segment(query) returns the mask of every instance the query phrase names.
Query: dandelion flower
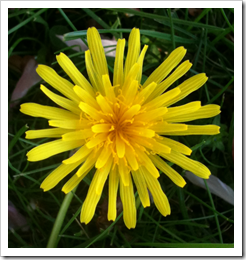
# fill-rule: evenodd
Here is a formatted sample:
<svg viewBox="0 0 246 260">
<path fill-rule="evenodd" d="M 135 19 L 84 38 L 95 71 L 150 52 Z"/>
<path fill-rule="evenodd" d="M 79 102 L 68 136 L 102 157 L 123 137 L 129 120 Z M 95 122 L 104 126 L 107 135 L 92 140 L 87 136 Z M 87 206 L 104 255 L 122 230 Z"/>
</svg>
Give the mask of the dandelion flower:
<svg viewBox="0 0 246 260">
<path fill-rule="evenodd" d="M 61 77 L 50 67 L 43 65 L 38 65 L 37 72 L 47 83 L 60 92 L 63 96 L 57 95 L 41 84 L 41 90 L 61 108 L 29 103 L 22 104 L 20 111 L 30 116 L 46 118 L 52 128 L 39 130 L 30 130 L 26 132 L 26 139 L 49 137 L 58 139 L 35 147 L 27 153 L 28 161 L 33 162 L 43 160 L 57 154 L 77 148 L 79 149 L 69 158 L 63 161 L 41 184 L 41 188 L 45 191 L 50 190 L 69 174 L 76 169 L 76 173 L 63 185 L 62 191 L 68 193 L 78 185 L 91 169 L 95 168 L 95 172 L 86 197 L 82 207 L 80 220 L 86 224 L 90 222 L 94 215 L 96 207 L 100 199 L 106 181 L 108 178 L 108 220 L 114 221 L 117 215 L 116 204 L 118 188 L 123 206 L 123 219 L 128 229 L 136 227 L 136 211 L 134 191 L 134 182 L 143 207 L 150 206 L 149 191 L 152 195 L 155 205 L 162 215 L 167 217 L 171 212 L 169 202 L 160 185 L 158 179 L 160 175 L 158 169 L 168 176 L 178 187 L 183 187 L 186 183 L 182 176 L 167 164 L 166 160 L 176 164 L 202 178 L 209 179 L 210 170 L 202 164 L 187 157 L 193 151 L 185 145 L 163 136 L 204 135 L 214 135 L 219 133 L 219 127 L 215 125 L 191 125 L 186 122 L 198 119 L 213 117 L 220 113 L 220 107 L 216 105 L 209 105 L 201 106 L 201 102 L 197 101 L 175 107 L 171 106 L 202 86 L 208 79 L 204 73 L 193 76 L 175 88 L 168 90 L 171 85 L 188 71 L 192 65 L 189 61 L 185 61 L 179 65 L 186 53 L 185 47 L 176 48 L 161 65 L 150 75 L 143 85 L 141 85 L 142 70 L 144 58 L 148 45 L 144 46 L 140 53 L 140 30 L 135 28 L 130 33 L 128 46 L 128 52 L 124 63 L 125 39 L 119 39 L 117 43 L 113 80 L 110 80 L 106 58 L 98 31 L 94 28 L 88 28 L 87 35 L 89 50 L 85 52 L 85 60 L 89 81 L 83 76 L 68 57 L 61 52 L 57 57 L 58 63 L 70 78 L 73 83 Z"/>
</svg>

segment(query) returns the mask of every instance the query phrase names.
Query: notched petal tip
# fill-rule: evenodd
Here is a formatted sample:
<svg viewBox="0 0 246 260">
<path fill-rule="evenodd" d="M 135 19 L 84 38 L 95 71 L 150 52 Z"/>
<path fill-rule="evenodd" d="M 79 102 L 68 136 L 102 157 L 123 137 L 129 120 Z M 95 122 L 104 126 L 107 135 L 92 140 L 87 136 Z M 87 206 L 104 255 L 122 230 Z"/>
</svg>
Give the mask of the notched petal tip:
<svg viewBox="0 0 246 260">
<path fill-rule="evenodd" d="M 61 191 L 65 193 L 66 194 L 68 194 L 68 192 L 64 186 L 66 185 L 63 186 Z"/>
</svg>

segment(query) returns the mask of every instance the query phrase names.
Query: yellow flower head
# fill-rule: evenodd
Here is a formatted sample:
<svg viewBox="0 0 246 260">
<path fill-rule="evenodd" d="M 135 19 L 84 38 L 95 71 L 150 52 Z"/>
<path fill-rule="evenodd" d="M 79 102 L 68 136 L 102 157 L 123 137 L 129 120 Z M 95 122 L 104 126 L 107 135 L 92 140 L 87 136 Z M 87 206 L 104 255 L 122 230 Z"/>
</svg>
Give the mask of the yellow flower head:
<svg viewBox="0 0 246 260">
<path fill-rule="evenodd" d="M 148 78 L 143 85 L 140 84 L 144 57 L 148 46 L 144 46 L 140 54 L 140 30 L 135 28 L 130 33 L 127 56 L 124 62 L 125 39 L 118 39 L 114 68 L 113 85 L 110 79 L 105 54 L 98 31 L 94 28 L 89 28 L 87 34 L 89 50 L 85 52 L 86 67 L 90 82 L 81 74 L 69 58 L 63 53 L 57 56 L 58 63 L 71 79 L 73 83 L 61 77 L 51 68 L 44 65 L 39 65 L 36 72 L 49 84 L 66 97 L 60 96 L 52 92 L 41 84 L 41 90 L 52 100 L 62 108 L 52 107 L 31 103 L 22 104 L 20 111 L 30 116 L 47 118 L 49 123 L 52 128 L 40 130 L 31 130 L 26 132 L 26 138 L 30 139 L 46 137 L 58 139 L 38 146 L 27 153 L 28 161 L 39 161 L 59 153 L 74 149 L 79 148 L 71 157 L 67 159 L 46 178 L 40 186 L 45 191 L 50 190 L 75 169 L 79 168 L 62 189 L 66 194 L 75 188 L 94 166 L 96 170 L 81 211 L 80 222 L 89 223 L 93 216 L 107 178 L 109 178 L 108 203 L 108 220 L 116 220 L 116 204 L 118 185 L 123 206 L 123 218 L 126 226 L 130 229 L 136 227 L 136 211 L 133 182 L 135 183 L 141 202 L 144 207 L 150 206 L 148 189 L 153 197 L 155 205 L 163 216 L 170 215 L 170 208 L 169 203 L 158 181 L 159 173 L 158 169 L 164 173 L 177 185 L 182 187 L 186 184 L 184 179 L 161 158 L 163 158 L 205 179 L 209 178 L 210 170 L 202 164 L 187 157 L 192 152 L 190 148 L 178 142 L 163 136 L 176 135 L 213 135 L 219 133 L 219 127 L 215 125 L 188 125 L 183 122 L 204 118 L 210 118 L 220 113 L 220 107 L 216 105 L 201 106 L 201 102 L 197 101 L 176 107 L 169 107 L 199 88 L 208 80 L 204 73 L 193 76 L 172 90 L 166 91 L 172 84 L 186 73 L 192 65 L 189 61 L 185 61 L 177 67 L 187 52 L 183 47 L 176 48 L 169 56 Z"/>
</svg>

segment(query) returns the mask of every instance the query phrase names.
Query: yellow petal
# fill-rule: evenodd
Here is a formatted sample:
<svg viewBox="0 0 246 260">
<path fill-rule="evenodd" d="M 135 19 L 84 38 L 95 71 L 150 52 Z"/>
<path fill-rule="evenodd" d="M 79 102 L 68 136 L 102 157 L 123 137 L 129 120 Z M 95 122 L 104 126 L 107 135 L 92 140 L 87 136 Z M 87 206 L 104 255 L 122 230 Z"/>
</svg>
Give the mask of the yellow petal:
<svg viewBox="0 0 246 260">
<path fill-rule="evenodd" d="M 130 140 L 134 141 L 140 145 L 141 145 L 151 150 L 156 153 L 164 152 L 165 153 L 170 153 L 171 149 L 172 148 L 168 147 L 165 143 L 160 143 L 159 140 L 152 138 L 148 138 L 148 139 L 144 137 L 137 136 L 133 138 Z"/>
<path fill-rule="evenodd" d="M 36 71 L 41 78 L 42 78 L 49 84 L 65 96 L 74 101 L 78 104 L 80 101 L 76 94 L 74 93 L 73 88 L 73 84 L 71 83 L 67 80 L 61 77 L 51 68 L 45 65 L 38 65 Z"/>
<path fill-rule="evenodd" d="M 139 159 L 141 163 L 141 165 L 142 165 L 153 175 L 153 177 L 158 178 L 160 176 L 159 172 L 155 166 L 152 162 L 148 155 L 144 154 L 146 153 L 144 152 L 139 149 L 138 148 L 137 152 Z"/>
<path fill-rule="evenodd" d="M 117 194 L 119 182 L 119 174 L 117 170 L 117 167 L 114 168 L 114 169 L 110 171 L 109 176 L 109 182 L 108 201 L 108 218 L 109 222 L 110 220 L 114 221 L 116 219 L 117 213 L 117 209 L 116 205 L 117 199 Z"/>
<path fill-rule="evenodd" d="M 150 127 L 153 130 L 159 134 L 163 134 L 166 135 L 168 133 L 177 133 L 176 135 L 178 135 L 178 133 L 183 132 L 187 130 L 188 128 L 188 126 L 184 124 L 168 124 L 168 123 L 164 121 L 164 122 L 157 123 L 157 124 Z"/>
<path fill-rule="evenodd" d="M 128 74 L 132 67 L 137 61 L 139 57 L 140 49 L 140 33 L 139 29 L 133 28 L 130 34 L 128 42 L 128 50 L 125 64 L 124 73 L 124 78 L 126 79 L 128 75 Z M 140 69 L 140 64 L 139 67 Z"/>
<path fill-rule="evenodd" d="M 153 99 L 153 98 L 157 97 L 163 93 L 170 86 L 176 81 L 180 78 L 191 68 L 192 65 L 188 60 L 184 62 L 173 72 L 171 74 L 169 77 L 159 84 L 157 86 L 155 90 L 151 95 L 149 98 L 149 100 Z"/>
<path fill-rule="evenodd" d="M 92 148 L 100 144 L 106 140 L 108 136 L 107 132 L 106 134 L 102 133 L 104 134 L 99 134 L 95 137 L 90 140 L 90 141 L 86 143 L 86 145 L 88 148 Z"/>
<path fill-rule="evenodd" d="M 169 138 L 163 137 L 162 135 L 161 139 L 158 139 L 158 143 L 159 142 L 165 145 L 166 145 L 172 149 L 173 150 L 181 153 L 187 155 L 191 155 L 192 151 L 190 148 L 181 143 L 176 141 Z"/>
<path fill-rule="evenodd" d="M 107 100 L 100 94 L 99 94 L 96 99 L 97 99 L 97 103 L 98 103 L 101 109 L 104 113 L 109 114 L 110 114 L 112 117 L 114 113 L 111 106 L 109 104 Z"/>
<path fill-rule="evenodd" d="M 108 145 L 107 147 L 106 144 L 103 148 L 101 153 L 97 159 L 95 166 L 97 168 L 101 168 L 105 165 L 108 160 L 108 159 L 112 153 Z"/>
<path fill-rule="evenodd" d="M 107 62 L 103 46 L 101 40 L 100 36 L 96 28 L 92 27 L 93 28 L 88 28 L 87 33 L 87 37 L 89 49 L 90 49 L 93 60 L 94 65 L 97 72 L 100 77 L 103 75 L 108 74 L 108 71 Z"/>
<path fill-rule="evenodd" d="M 96 170 L 100 173 L 97 179 L 96 189 L 96 193 L 99 195 L 101 194 L 105 183 L 109 173 L 110 172 L 113 160 L 113 157 L 109 157 L 106 163 L 103 168 Z"/>
<path fill-rule="evenodd" d="M 94 166 L 97 159 L 97 157 L 99 153 L 99 151 L 91 153 L 89 153 L 91 154 L 87 157 L 85 162 L 84 163 L 77 172 L 78 173 L 76 173 L 78 177 L 80 177 L 86 172 Z"/>
<path fill-rule="evenodd" d="M 68 165 L 66 165 L 62 164 L 58 167 L 52 172 L 48 175 L 42 183 L 40 187 L 41 188 L 45 191 L 47 191 L 53 188 L 54 187 L 64 178 L 70 173 L 77 167 L 78 167 L 82 160 L 80 160 L 75 163 Z"/>
<path fill-rule="evenodd" d="M 116 52 L 114 67 L 113 84 L 114 86 L 118 85 L 122 86 L 123 84 L 123 67 L 124 53 L 125 43 L 125 39 L 119 39 L 117 43 Z"/>
<path fill-rule="evenodd" d="M 132 181 L 130 176 L 129 182 L 129 186 L 124 185 L 123 181 L 120 177 L 120 195 L 122 203 L 123 209 L 123 219 L 125 224 L 128 229 L 135 228 L 136 224 L 136 210 L 135 199 L 134 194 Z"/>
<path fill-rule="evenodd" d="M 143 106 L 143 109 L 146 108 L 149 110 L 151 110 L 162 106 L 166 106 L 166 103 L 170 100 L 177 96 L 181 93 L 181 90 L 177 87 L 167 92 L 148 102 Z"/>
<path fill-rule="evenodd" d="M 53 101 L 60 106 L 78 115 L 80 115 L 81 112 L 76 103 L 70 100 L 53 93 L 44 86 L 41 83 L 40 89 Z"/>
<path fill-rule="evenodd" d="M 155 136 L 155 132 L 153 130 L 141 127 L 135 127 L 131 126 L 131 127 L 125 129 L 125 134 L 140 136 L 145 136 L 143 137 L 151 138 Z"/>
<path fill-rule="evenodd" d="M 183 188 L 184 187 L 186 183 L 182 176 L 173 169 L 158 156 L 156 154 L 155 156 L 151 155 L 150 156 L 150 157 L 153 162 L 156 166 L 157 167 L 165 174 L 178 186 Z"/>
<path fill-rule="evenodd" d="M 185 125 L 187 126 L 187 130 L 183 131 L 171 132 L 165 132 L 165 135 L 177 135 L 181 136 L 190 135 L 215 135 L 220 133 L 220 127 L 216 125 Z M 172 125 L 174 125 L 173 123 Z"/>
<path fill-rule="evenodd" d="M 199 101 L 194 101 L 196 102 L 191 102 L 187 104 L 180 106 L 168 108 L 168 112 L 163 116 L 163 119 L 166 121 L 172 121 L 173 118 L 178 118 L 184 116 L 185 116 L 190 113 L 194 112 L 201 108 L 201 102 Z M 178 122 L 177 120 L 176 122 Z"/>
<path fill-rule="evenodd" d="M 84 89 L 85 89 L 87 93 L 89 93 L 91 96 L 95 96 L 94 90 L 93 90 L 91 85 L 82 74 L 76 67 L 73 63 L 65 54 L 61 53 L 58 55 L 56 57 L 59 64 L 66 73 L 72 80 L 74 83 L 74 84 L 78 85 Z"/>
<path fill-rule="evenodd" d="M 100 120 L 102 119 L 101 115 L 100 115 L 98 110 L 93 107 L 92 107 L 86 103 L 82 102 L 80 102 L 79 105 L 80 109 L 91 117 L 96 120 Z"/>
<path fill-rule="evenodd" d="M 116 148 L 117 154 L 119 158 L 123 158 L 125 154 L 125 143 L 121 138 L 118 133 L 117 135 L 116 133 Z"/>
<path fill-rule="evenodd" d="M 198 89 L 202 86 L 204 85 L 208 78 L 205 73 L 201 73 L 201 74 L 196 75 L 183 82 L 183 83 L 178 86 L 180 88 L 181 92 L 179 95 L 170 100 L 166 103 L 166 106 L 169 106 L 181 100 L 187 96 L 191 93 Z"/>
<path fill-rule="evenodd" d="M 83 145 L 84 144 L 84 140 L 69 141 L 67 142 L 60 139 L 58 140 L 53 141 L 43 144 L 42 144 L 34 148 L 27 153 L 28 161 L 39 161 L 50 157 L 57 154 L 70 150 L 74 149 Z"/>
<path fill-rule="evenodd" d="M 102 79 L 96 70 L 92 61 L 91 53 L 89 49 L 88 51 L 85 52 L 85 57 L 86 69 L 91 83 L 95 90 L 97 90 L 102 94 L 104 95 L 105 94 L 104 91 L 102 84 Z"/>
<path fill-rule="evenodd" d="M 157 85 L 155 82 L 153 82 L 149 84 L 146 88 L 142 89 L 138 96 L 136 101 L 134 102 L 136 103 L 143 104 L 148 98 L 155 89 Z"/>
<path fill-rule="evenodd" d="M 102 191 L 100 194 L 97 194 L 96 189 L 98 181 L 98 179 L 100 175 L 100 171 L 98 170 L 97 170 L 94 176 L 90 185 L 89 190 L 87 194 L 86 198 L 83 204 L 80 217 L 80 221 L 86 223 L 84 224 L 88 224 L 90 222 L 94 215 L 96 207 L 100 199 Z M 105 182 L 100 185 L 104 186 Z M 106 182 L 106 179 L 105 180 Z"/>
<path fill-rule="evenodd" d="M 150 174 L 144 167 L 140 167 L 140 170 L 144 176 L 145 180 L 146 180 L 147 186 L 153 197 L 154 202 L 156 206 L 160 213 L 164 216 L 170 215 L 171 213 L 170 205 L 169 204 L 168 200 L 161 187 L 159 181 Z"/>
<path fill-rule="evenodd" d="M 215 116 L 219 114 L 221 112 L 220 110 L 220 106 L 218 105 L 206 105 L 193 112 L 188 113 L 188 111 L 186 114 L 178 115 L 164 119 L 171 122 L 183 122 L 192 121 L 198 119 L 210 118 Z M 167 116 L 168 113 L 163 117 Z"/>
<path fill-rule="evenodd" d="M 179 47 L 175 49 L 161 65 L 152 73 L 146 81 L 143 86 L 144 87 L 148 86 L 150 83 L 155 82 L 158 84 L 178 65 L 185 55 L 186 53 L 186 49 L 183 48 L 185 47 Z"/>
<path fill-rule="evenodd" d="M 82 160 L 82 163 L 92 151 L 92 149 L 88 149 L 85 145 L 83 146 L 69 158 L 65 160 L 62 161 L 63 164 L 72 164 L 77 162 L 78 161 Z"/>
<path fill-rule="evenodd" d="M 148 140 L 152 146 L 153 147 L 148 147 L 152 149 L 152 151 L 159 153 L 161 152 L 165 153 L 169 153 L 171 152 L 171 148 L 167 145 L 160 142 L 159 143 L 159 139 L 155 139 L 153 138 L 149 140 Z"/>
<path fill-rule="evenodd" d="M 125 155 L 128 162 L 130 166 L 134 171 L 138 170 L 139 166 L 134 153 L 131 148 L 127 145 L 126 146 L 126 151 Z"/>
<path fill-rule="evenodd" d="M 129 120 L 133 118 L 139 111 L 141 108 L 141 106 L 139 105 L 135 105 L 130 108 L 131 109 L 126 110 L 126 112 L 122 115 L 121 119 L 122 123 L 124 120 Z"/>
<path fill-rule="evenodd" d="M 139 82 L 136 80 L 132 80 L 130 84 L 130 86 L 124 94 L 125 100 L 123 101 L 127 104 L 132 104 L 136 97 L 138 90 L 139 86 Z"/>
<path fill-rule="evenodd" d="M 125 96 L 127 92 L 128 92 L 133 80 L 136 80 L 138 74 L 140 69 L 140 65 L 137 63 L 135 63 L 131 68 L 125 79 L 124 83 L 122 87 L 122 94 Z"/>
<path fill-rule="evenodd" d="M 139 114 L 136 116 L 135 117 L 135 121 L 143 121 L 147 122 L 156 120 L 161 117 L 166 113 L 167 113 L 168 109 L 165 107 L 162 107 L 148 111 L 145 113 Z"/>
<path fill-rule="evenodd" d="M 139 111 L 141 108 L 141 106 L 137 104 L 137 105 L 132 106 L 130 109 L 126 110 L 126 112 L 122 115 L 121 120 L 122 123 L 125 120 L 129 120 L 133 118 Z"/>
<path fill-rule="evenodd" d="M 32 139 L 48 137 L 54 138 L 61 137 L 61 135 L 62 135 L 70 131 L 70 130 L 65 129 L 61 128 L 52 128 L 50 129 L 34 130 L 30 130 L 26 132 L 26 139 Z"/>
<path fill-rule="evenodd" d="M 119 161 L 118 169 L 119 173 L 119 174 L 124 185 L 125 186 L 129 186 L 130 178 L 130 171 L 129 169 L 125 164 L 124 160 L 120 158 Z"/>
<path fill-rule="evenodd" d="M 178 152 L 172 150 L 170 154 L 160 154 L 161 156 L 169 161 L 174 163 L 178 165 L 184 169 L 190 171 L 199 177 L 206 179 L 208 179 L 211 174 L 209 169 L 205 166 L 199 162 L 193 160 Z"/>
<path fill-rule="evenodd" d="M 116 101 L 115 96 L 114 88 L 112 87 L 109 77 L 109 75 L 107 74 L 102 76 L 102 80 L 104 88 L 104 89 L 106 96 L 109 100 L 109 101 L 114 102 Z"/>
<path fill-rule="evenodd" d="M 139 83 L 140 84 L 141 84 L 142 74 L 143 63 L 146 51 L 147 51 L 148 47 L 148 45 L 145 45 L 141 52 L 139 57 L 137 61 L 137 62 L 140 66 L 140 70 L 138 76 L 137 75 L 137 79 Z"/>
<path fill-rule="evenodd" d="M 83 129 L 85 130 L 81 130 L 67 133 L 63 135 L 62 136 L 62 140 L 66 141 L 79 140 L 88 138 L 93 136 L 94 134 L 91 129 Z"/>
<path fill-rule="evenodd" d="M 95 125 L 91 127 L 91 129 L 93 132 L 94 133 L 105 133 L 109 132 L 109 131 L 112 127 L 112 125 L 110 124 L 95 124 Z"/>
<path fill-rule="evenodd" d="M 88 127 L 89 125 L 90 127 L 90 121 L 84 119 L 82 120 L 49 120 L 48 122 L 50 126 L 63 128 L 66 129 L 83 129 Z"/>
<path fill-rule="evenodd" d="M 147 185 L 144 177 L 142 173 L 138 170 L 136 171 L 131 171 L 132 175 L 135 185 L 136 185 L 139 196 L 140 199 L 143 206 L 143 207 L 147 207 L 150 206 L 150 202 L 149 195 L 147 188 Z"/>
<path fill-rule="evenodd" d="M 78 115 L 76 115 L 70 112 L 63 109 L 58 108 L 54 107 L 47 106 L 41 105 L 34 103 L 23 103 L 25 104 L 21 104 L 20 109 L 21 112 L 30 116 L 36 117 L 40 117 L 48 119 L 66 120 L 77 119 L 78 119 Z"/>
<path fill-rule="evenodd" d="M 72 191 L 84 178 L 90 171 L 93 167 L 89 168 L 88 167 L 87 171 L 85 171 L 79 178 L 76 173 L 68 180 L 62 188 L 62 191 L 66 194 Z"/>
<path fill-rule="evenodd" d="M 99 109 L 99 107 L 94 97 L 93 97 L 85 90 L 81 87 L 76 85 L 73 88 L 74 91 L 79 98 L 86 103 L 88 103 L 88 104 L 96 109 Z"/>
</svg>

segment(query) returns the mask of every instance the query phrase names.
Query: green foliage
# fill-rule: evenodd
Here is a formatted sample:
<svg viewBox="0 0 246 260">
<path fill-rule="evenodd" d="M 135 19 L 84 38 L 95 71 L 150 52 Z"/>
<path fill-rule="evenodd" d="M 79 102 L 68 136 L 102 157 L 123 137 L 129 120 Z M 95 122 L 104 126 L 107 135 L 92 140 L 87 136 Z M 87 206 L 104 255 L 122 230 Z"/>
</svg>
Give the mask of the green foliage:
<svg viewBox="0 0 246 260">
<path fill-rule="evenodd" d="M 222 114 L 212 119 L 197 120 L 193 124 L 218 124 L 221 128 L 221 134 L 214 136 L 189 136 L 173 138 L 193 148 L 191 158 L 199 161 L 209 167 L 212 173 L 233 188 L 234 180 L 232 149 L 234 133 L 234 105 L 233 101 L 234 49 L 233 38 L 234 14 L 233 9 L 203 9 L 198 16 L 194 17 L 190 14 L 188 9 L 145 9 L 139 10 L 111 8 L 107 9 L 35 9 L 9 9 L 9 57 L 31 55 L 40 63 L 51 66 L 62 76 L 68 78 L 58 65 L 54 57 L 61 51 L 67 54 L 83 74 L 86 76 L 83 50 L 76 52 L 55 36 L 64 34 L 64 40 L 79 39 L 85 40 L 87 27 L 96 26 L 104 36 L 128 39 L 131 28 L 136 27 L 140 28 L 142 45 L 149 45 L 143 68 L 143 82 L 174 48 L 182 45 L 188 50 L 185 59 L 189 59 L 194 65 L 191 69 L 178 83 L 198 73 L 205 72 L 209 78 L 205 86 L 178 103 L 183 104 L 200 99 L 203 105 L 212 103 L 222 105 Z M 130 231 L 124 226 L 121 212 L 114 223 L 106 221 L 107 211 L 105 204 L 107 200 L 107 184 L 93 220 L 88 225 L 80 224 L 79 219 L 80 209 L 86 195 L 93 173 L 90 173 L 78 187 L 69 206 L 59 229 L 57 241 L 52 244 L 62 248 L 95 247 L 183 247 L 187 248 L 232 247 L 234 242 L 233 227 L 233 206 L 210 193 L 209 189 L 205 191 L 187 181 L 187 185 L 182 189 L 175 186 L 163 173 L 159 179 L 163 189 L 169 199 L 172 212 L 168 217 L 162 217 L 153 204 L 149 208 L 138 207 L 138 220 L 136 229 Z M 47 246 L 53 226 L 64 199 L 64 195 L 61 189 L 67 178 L 46 194 L 39 187 L 44 179 L 69 153 L 64 153 L 40 162 L 30 163 L 26 161 L 26 152 L 48 139 L 26 141 L 23 136 L 27 126 L 31 129 L 47 128 L 47 120 L 31 118 L 20 113 L 18 105 L 14 108 L 9 108 L 9 198 L 27 221 L 29 228 L 28 232 L 23 232 L 20 228 L 9 230 L 9 247 L 18 248 L 22 247 L 43 248 Z M 38 85 L 34 85 L 19 102 L 34 102 L 46 105 L 54 105 L 41 92 Z M 9 98 L 22 74 L 9 68 Z M 112 58 L 108 58 L 111 72 L 114 64 Z M 173 166 L 178 172 L 183 173 L 179 167 Z"/>
</svg>

